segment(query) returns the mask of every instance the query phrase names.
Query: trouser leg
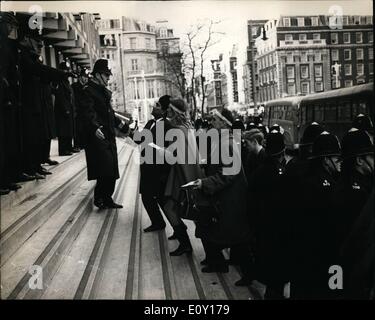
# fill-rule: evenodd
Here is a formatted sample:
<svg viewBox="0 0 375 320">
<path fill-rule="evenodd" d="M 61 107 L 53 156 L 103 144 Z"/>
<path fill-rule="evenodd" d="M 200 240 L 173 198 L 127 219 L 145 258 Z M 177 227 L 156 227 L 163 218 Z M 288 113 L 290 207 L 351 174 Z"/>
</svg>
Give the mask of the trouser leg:
<svg viewBox="0 0 375 320">
<path fill-rule="evenodd" d="M 161 225 L 165 224 L 164 220 L 161 214 L 160 209 L 158 205 L 158 201 L 157 197 L 150 192 L 144 191 L 146 192 L 142 192 L 142 201 L 145 208 L 151 221 L 152 226 L 153 225 Z"/>
<path fill-rule="evenodd" d="M 98 200 L 101 199 L 106 203 L 110 203 L 114 200 L 112 200 L 112 195 L 114 191 L 116 182 L 116 178 L 110 178 L 104 177 L 106 178 L 101 178 L 97 179 L 96 188 L 95 186 L 94 195 L 94 199 Z"/>
<path fill-rule="evenodd" d="M 224 256 L 222 252 L 222 246 L 216 244 L 209 241 L 205 239 L 202 239 L 202 243 L 205 251 L 208 265 L 214 267 L 221 267 L 226 266 L 226 262 Z"/>
</svg>

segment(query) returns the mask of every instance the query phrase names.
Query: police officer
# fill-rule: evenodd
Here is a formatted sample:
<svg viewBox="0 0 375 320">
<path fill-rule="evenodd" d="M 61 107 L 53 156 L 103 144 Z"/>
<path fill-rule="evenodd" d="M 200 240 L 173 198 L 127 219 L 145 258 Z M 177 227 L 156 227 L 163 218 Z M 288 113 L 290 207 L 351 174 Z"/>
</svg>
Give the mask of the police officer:
<svg viewBox="0 0 375 320">
<path fill-rule="evenodd" d="M 73 154 L 73 150 L 72 142 L 73 138 L 74 114 L 74 101 L 73 90 L 68 79 L 64 79 L 57 84 L 57 88 L 55 91 L 55 112 L 57 132 L 58 142 L 58 150 L 60 156 L 67 156 Z M 60 70 L 70 71 L 70 65 L 67 61 L 63 61 L 59 65 Z"/>
<path fill-rule="evenodd" d="M 353 128 L 355 128 L 366 131 L 369 134 L 373 142 L 374 132 L 373 123 L 370 117 L 366 115 L 362 114 L 358 114 L 354 119 L 352 125 Z"/>
<path fill-rule="evenodd" d="M 334 135 L 324 131 L 315 140 L 313 144 L 311 157 L 309 159 L 309 167 L 307 172 L 300 187 L 299 197 L 301 197 L 300 202 L 299 213 L 293 218 L 291 229 L 293 238 L 291 242 L 292 246 L 289 256 L 291 264 L 291 299 L 328 299 L 330 296 L 330 290 L 328 286 L 329 275 L 328 271 L 331 264 L 332 252 L 331 244 L 332 242 L 332 193 L 337 181 L 340 170 L 341 152 L 340 144 L 338 138 Z"/>
<path fill-rule="evenodd" d="M 284 284 L 288 282 L 288 277 L 286 273 L 284 236 L 284 215 L 280 208 L 280 204 L 286 200 L 281 197 L 281 191 L 284 187 L 283 182 L 283 177 L 285 170 L 285 147 L 283 135 L 275 130 L 267 134 L 267 142 L 265 150 L 267 157 L 262 165 L 254 171 L 253 177 L 249 182 L 249 190 L 252 199 L 251 224 L 255 233 L 256 242 L 255 253 L 256 279 L 267 285 L 265 299 L 283 299 Z"/>
<path fill-rule="evenodd" d="M 85 149 L 88 175 L 88 179 L 97 181 L 94 193 L 94 205 L 100 209 L 111 208 L 122 208 L 122 205 L 115 203 L 112 198 L 116 181 L 119 177 L 118 160 L 116 141 L 116 127 L 124 132 L 129 132 L 129 126 L 116 117 L 111 105 L 111 91 L 106 88 L 110 77 L 112 73 L 108 66 L 108 60 L 100 59 L 95 62 L 92 73 L 93 77 L 84 88 L 79 103 L 80 107 L 78 111 L 83 123 L 85 134 Z"/>
<path fill-rule="evenodd" d="M 342 155 L 343 159 L 342 168 L 342 174 L 334 191 L 333 198 L 333 213 L 336 223 L 335 230 L 335 237 L 334 248 L 338 258 L 337 264 L 342 266 L 343 270 L 344 289 L 341 297 L 355 299 L 362 299 L 369 296 L 370 274 L 364 275 L 364 278 L 368 281 L 352 281 L 352 271 L 357 261 L 351 261 L 339 255 L 340 249 L 349 235 L 352 228 L 368 200 L 373 188 L 374 160 L 374 146 L 367 132 L 352 127 L 342 140 Z"/>
</svg>

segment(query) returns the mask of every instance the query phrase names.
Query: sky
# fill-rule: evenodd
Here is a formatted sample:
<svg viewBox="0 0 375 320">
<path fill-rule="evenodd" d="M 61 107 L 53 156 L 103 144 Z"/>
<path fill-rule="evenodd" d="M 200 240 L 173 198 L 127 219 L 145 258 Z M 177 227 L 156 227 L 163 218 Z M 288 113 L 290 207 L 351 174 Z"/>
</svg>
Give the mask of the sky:
<svg viewBox="0 0 375 320">
<path fill-rule="evenodd" d="M 358 0 L 314 1 L 310 0 L 278 1 L 259 0 L 227 1 L 194 1 L 38 1 L 0 1 L 1 10 L 18 11 L 28 11 L 31 5 L 40 5 L 43 11 L 56 12 L 91 12 L 100 13 L 101 18 L 117 18 L 123 16 L 138 18 L 152 24 L 159 20 L 167 20 L 170 27 L 174 29 L 174 35 L 184 39 L 191 25 L 196 25 L 199 20 L 210 19 L 221 22 L 216 26 L 215 30 L 224 33 L 221 37 L 221 41 L 208 52 L 208 59 L 217 58 L 220 52 L 227 56 L 232 48 L 233 44 L 237 44 L 239 49 L 239 64 L 243 63 L 245 59 L 247 42 L 247 20 L 256 19 L 276 19 L 281 15 L 328 15 L 331 6 L 337 5 L 342 7 L 343 15 L 370 15 L 373 11 L 373 5 L 371 0 Z"/>
</svg>

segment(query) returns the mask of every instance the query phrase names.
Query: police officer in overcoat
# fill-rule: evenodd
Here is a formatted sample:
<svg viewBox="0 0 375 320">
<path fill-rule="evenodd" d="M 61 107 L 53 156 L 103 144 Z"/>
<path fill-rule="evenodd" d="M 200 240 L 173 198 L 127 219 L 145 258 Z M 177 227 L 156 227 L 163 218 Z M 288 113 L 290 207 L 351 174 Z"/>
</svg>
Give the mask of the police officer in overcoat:
<svg viewBox="0 0 375 320">
<path fill-rule="evenodd" d="M 87 164 L 88 180 L 97 180 L 94 195 L 94 205 L 100 209 L 111 208 L 122 208 L 122 205 L 115 203 L 112 198 L 116 181 L 119 177 L 118 160 L 116 141 L 116 128 L 124 132 L 129 132 L 129 125 L 116 117 L 111 105 L 111 91 L 106 88 L 110 77 L 112 73 L 108 66 L 108 60 L 102 59 L 98 59 L 95 63 L 92 73 L 93 77 L 83 89 L 83 93 L 80 97 L 78 113 L 85 131 L 84 144 Z"/>
<path fill-rule="evenodd" d="M 302 182 L 300 185 L 299 200 L 300 205 L 298 213 L 293 218 L 291 232 L 292 230 L 291 252 L 288 260 L 291 264 L 291 284 L 290 297 L 293 299 L 330 299 L 331 293 L 328 283 L 330 277 L 329 268 L 332 264 L 332 228 L 334 228 L 332 217 L 332 196 L 335 185 L 336 186 L 341 166 L 341 147 L 338 138 L 334 135 L 324 131 L 315 139 L 312 149 L 312 154 L 309 158 L 309 166 Z"/>
<path fill-rule="evenodd" d="M 348 258 L 344 255 L 340 254 L 340 250 L 350 235 L 352 229 L 358 219 L 368 200 L 373 189 L 374 177 L 374 146 L 367 132 L 352 127 L 342 140 L 342 155 L 343 159 L 342 168 L 342 173 L 333 194 L 333 213 L 336 224 L 333 230 L 335 236 L 334 247 L 337 259 L 336 264 L 342 266 L 343 272 L 343 289 L 339 295 L 340 297 L 350 299 L 368 299 L 371 286 L 371 281 L 373 274 L 373 260 L 367 267 L 359 281 L 353 281 L 353 271 L 357 261 Z"/>
</svg>

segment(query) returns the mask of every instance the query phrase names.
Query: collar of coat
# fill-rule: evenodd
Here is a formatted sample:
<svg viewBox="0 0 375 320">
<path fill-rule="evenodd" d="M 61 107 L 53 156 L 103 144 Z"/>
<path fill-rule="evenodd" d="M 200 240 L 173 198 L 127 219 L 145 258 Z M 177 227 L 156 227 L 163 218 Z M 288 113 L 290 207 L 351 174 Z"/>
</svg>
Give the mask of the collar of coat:
<svg viewBox="0 0 375 320">
<path fill-rule="evenodd" d="M 106 98 L 110 100 L 112 96 L 112 92 L 104 86 L 97 83 L 91 80 L 89 80 L 87 86 L 91 87 L 92 88 L 97 91 L 103 92 Z"/>
</svg>

